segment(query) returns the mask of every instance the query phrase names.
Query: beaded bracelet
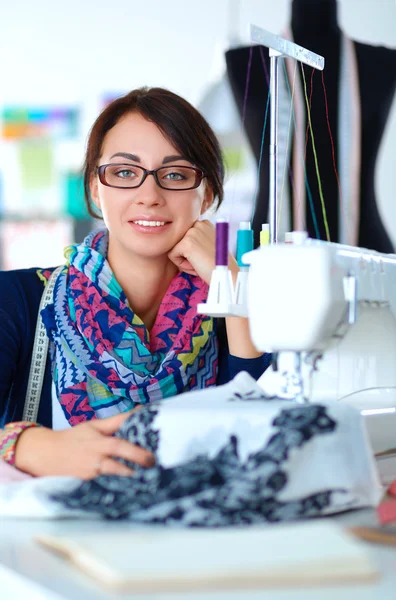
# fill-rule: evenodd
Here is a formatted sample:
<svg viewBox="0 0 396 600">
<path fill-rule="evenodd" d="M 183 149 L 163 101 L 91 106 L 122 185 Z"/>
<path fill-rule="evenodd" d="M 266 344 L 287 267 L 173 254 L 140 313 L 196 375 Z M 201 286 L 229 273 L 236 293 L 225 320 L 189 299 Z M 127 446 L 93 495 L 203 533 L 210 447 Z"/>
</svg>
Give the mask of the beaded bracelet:
<svg viewBox="0 0 396 600">
<path fill-rule="evenodd" d="M 40 426 L 39 424 L 22 420 L 21 422 L 17 422 L 6 424 L 4 428 L 0 429 L 0 458 L 11 465 L 15 466 L 15 451 L 17 442 L 20 434 L 28 428 Z"/>
</svg>

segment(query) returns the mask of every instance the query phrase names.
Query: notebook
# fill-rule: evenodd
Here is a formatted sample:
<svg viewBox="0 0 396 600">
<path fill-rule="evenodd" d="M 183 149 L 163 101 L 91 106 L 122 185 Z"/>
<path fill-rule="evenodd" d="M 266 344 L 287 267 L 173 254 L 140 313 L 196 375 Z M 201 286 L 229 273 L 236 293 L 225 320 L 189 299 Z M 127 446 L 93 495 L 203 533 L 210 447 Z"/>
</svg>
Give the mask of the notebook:
<svg viewBox="0 0 396 600">
<path fill-rule="evenodd" d="M 378 577 L 378 571 L 366 553 L 364 545 L 331 521 L 312 521 L 297 524 L 211 529 L 174 529 L 164 528 L 130 529 L 114 532 L 106 532 L 105 524 L 101 533 L 60 535 L 40 535 L 35 538 L 37 542 L 58 553 L 99 583 L 115 588 L 139 592 L 172 591 L 210 589 L 305 586 L 371 581 Z"/>
</svg>

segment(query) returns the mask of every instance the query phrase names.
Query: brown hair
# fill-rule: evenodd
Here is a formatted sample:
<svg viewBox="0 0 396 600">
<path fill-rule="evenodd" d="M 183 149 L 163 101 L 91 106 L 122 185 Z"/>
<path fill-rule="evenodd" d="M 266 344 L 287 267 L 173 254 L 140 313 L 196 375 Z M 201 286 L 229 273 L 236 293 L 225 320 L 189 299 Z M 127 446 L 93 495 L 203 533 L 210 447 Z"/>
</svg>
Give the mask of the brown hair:
<svg viewBox="0 0 396 600">
<path fill-rule="evenodd" d="M 84 188 L 85 198 L 89 214 L 97 218 L 90 193 L 90 185 L 91 177 L 95 173 L 102 150 L 102 146 L 106 133 L 124 116 L 132 112 L 138 112 L 146 119 L 156 124 L 161 131 L 180 153 L 187 160 L 197 167 L 203 170 L 214 195 L 216 209 L 220 206 L 223 196 L 224 167 L 221 150 L 218 139 L 204 117 L 188 102 L 176 94 L 166 89 L 143 87 L 132 91 L 126 95 L 115 100 L 104 109 L 95 122 L 89 135 L 84 165 Z"/>
</svg>

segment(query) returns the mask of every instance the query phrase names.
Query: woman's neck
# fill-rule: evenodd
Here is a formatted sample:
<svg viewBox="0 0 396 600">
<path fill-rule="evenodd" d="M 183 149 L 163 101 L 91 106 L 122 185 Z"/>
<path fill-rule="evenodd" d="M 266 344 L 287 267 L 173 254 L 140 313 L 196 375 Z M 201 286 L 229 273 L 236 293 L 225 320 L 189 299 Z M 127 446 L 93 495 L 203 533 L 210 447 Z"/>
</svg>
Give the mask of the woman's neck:
<svg viewBox="0 0 396 600">
<path fill-rule="evenodd" d="M 303 35 L 309 37 L 334 33 L 338 33 L 339 29 L 337 17 L 337 0 L 293 0 L 291 8 L 291 28 L 295 37 Z"/>
<path fill-rule="evenodd" d="M 154 324 L 159 307 L 166 292 L 172 280 L 178 272 L 177 268 L 166 256 L 157 258 L 148 258 L 135 255 L 131 257 L 130 253 L 124 253 L 118 248 L 114 248 L 109 242 L 108 261 L 118 282 L 122 288 L 134 313 L 140 317 L 146 326 L 150 330 Z"/>
</svg>

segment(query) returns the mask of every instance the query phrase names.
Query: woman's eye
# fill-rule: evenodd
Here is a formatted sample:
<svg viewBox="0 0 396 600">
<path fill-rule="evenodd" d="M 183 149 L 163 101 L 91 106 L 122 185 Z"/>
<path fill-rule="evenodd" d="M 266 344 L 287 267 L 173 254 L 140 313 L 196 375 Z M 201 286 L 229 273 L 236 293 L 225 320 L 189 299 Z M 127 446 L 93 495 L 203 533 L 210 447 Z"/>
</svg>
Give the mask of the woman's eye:
<svg viewBox="0 0 396 600">
<path fill-rule="evenodd" d="M 123 170 L 117 171 L 116 170 L 115 175 L 121 178 L 131 178 L 135 175 L 133 171 L 124 169 Z"/>
<path fill-rule="evenodd" d="M 183 174 L 175 172 L 170 172 L 165 175 L 165 178 L 168 179 L 176 181 L 179 181 L 185 179 L 185 177 Z"/>
</svg>

